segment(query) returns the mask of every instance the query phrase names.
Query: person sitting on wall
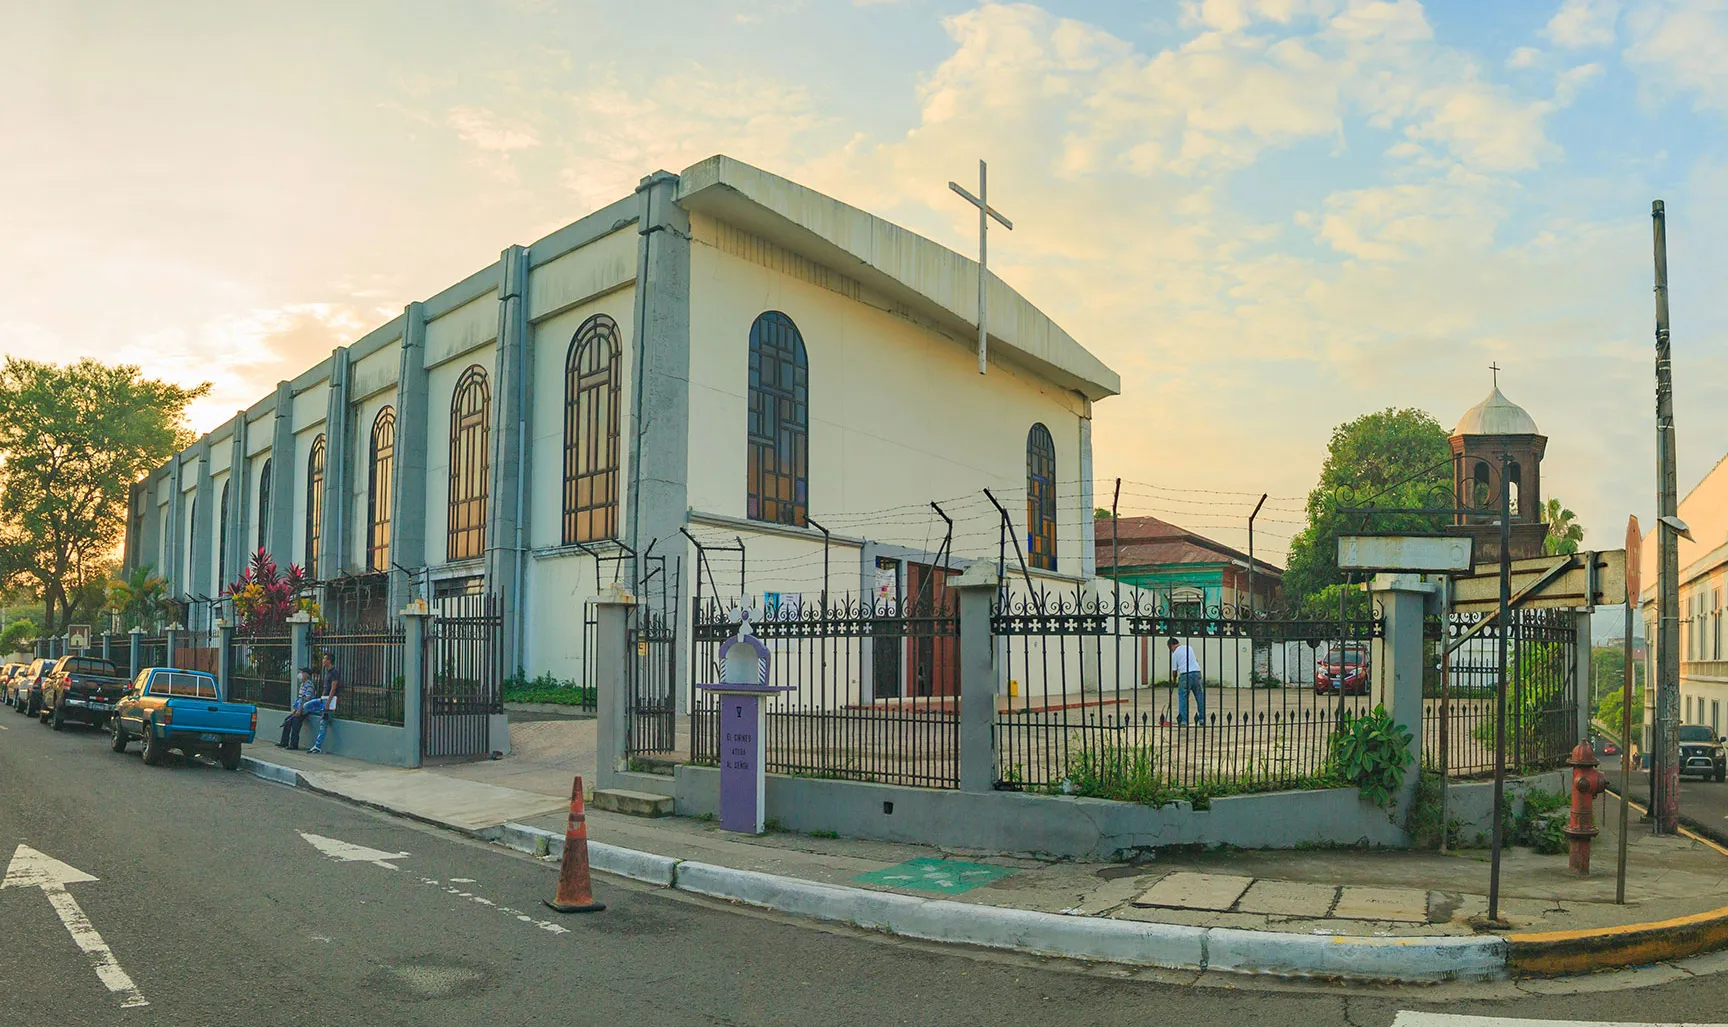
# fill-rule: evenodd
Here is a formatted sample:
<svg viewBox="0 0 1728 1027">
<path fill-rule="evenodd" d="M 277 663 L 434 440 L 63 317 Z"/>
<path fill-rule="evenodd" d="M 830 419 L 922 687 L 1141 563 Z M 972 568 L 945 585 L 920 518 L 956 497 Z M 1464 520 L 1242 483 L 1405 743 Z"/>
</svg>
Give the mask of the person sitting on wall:
<svg viewBox="0 0 1728 1027">
<path fill-rule="evenodd" d="M 1191 647 L 1172 636 L 1166 640 L 1170 655 L 1170 671 L 1178 697 L 1178 708 L 1177 723 L 1183 725 L 1188 724 L 1189 692 L 1194 694 L 1197 706 L 1196 725 L 1205 725 L 1205 695 L 1200 665 Z"/>
<path fill-rule="evenodd" d="M 303 666 L 297 673 L 296 695 L 289 713 L 283 722 L 280 740 L 276 743 L 278 747 L 298 750 L 300 732 L 305 720 L 314 713 L 323 711 L 323 698 L 318 696 L 311 668 Z"/>
</svg>

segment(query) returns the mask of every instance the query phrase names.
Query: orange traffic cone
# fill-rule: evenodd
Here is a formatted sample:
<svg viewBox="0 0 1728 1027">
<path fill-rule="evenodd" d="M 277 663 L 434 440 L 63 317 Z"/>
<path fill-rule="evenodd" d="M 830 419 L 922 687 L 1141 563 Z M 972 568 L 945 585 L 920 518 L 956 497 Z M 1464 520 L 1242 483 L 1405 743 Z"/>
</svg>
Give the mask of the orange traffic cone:
<svg viewBox="0 0 1728 1027">
<path fill-rule="evenodd" d="M 582 780 L 578 775 L 574 781 L 566 838 L 556 896 L 545 905 L 561 913 L 604 911 L 605 905 L 595 901 L 591 890 Z"/>
</svg>

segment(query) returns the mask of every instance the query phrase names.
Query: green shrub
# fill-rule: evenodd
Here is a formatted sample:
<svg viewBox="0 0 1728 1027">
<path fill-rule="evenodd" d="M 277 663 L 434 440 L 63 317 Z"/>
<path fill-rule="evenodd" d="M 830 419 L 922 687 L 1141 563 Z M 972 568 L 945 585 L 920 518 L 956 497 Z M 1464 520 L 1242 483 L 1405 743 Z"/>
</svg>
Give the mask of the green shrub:
<svg viewBox="0 0 1728 1027">
<path fill-rule="evenodd" d="M 1397 793 L 1410 758 L 1411 733 L 1393 720 L 1383 706 L 1376 706 L 1372 712 L 1358 716 L 1344 715 L 1332 738 L 1331 762 L 1335 773 L 1345 781 L 1357 786 L 1363 798 L 1379 806 L 1389 806 Z"/>
<path fill-rule="evenodd" d="M 1569 817 L 1570 797 L 1565 793 L 1532 790 L 1525 793 L 1521 807 L 1507 834 L 1513 844 L 1527 846 L 1543 854 L 1556 854 L 1567 851 L 1568 840 L 1562 831 Z"/>
<path fill-rule="evenodd" d="M 507 678 L 502 682 L 502 701 L 520 703 L 541 703 L 593 707 L 596 702 L 596 688 L 580 685 L 573 680 L 559 679 L 548 673 L 544 673 L 534 679 L 527 679 L 520 675 Z"/>
</svg>

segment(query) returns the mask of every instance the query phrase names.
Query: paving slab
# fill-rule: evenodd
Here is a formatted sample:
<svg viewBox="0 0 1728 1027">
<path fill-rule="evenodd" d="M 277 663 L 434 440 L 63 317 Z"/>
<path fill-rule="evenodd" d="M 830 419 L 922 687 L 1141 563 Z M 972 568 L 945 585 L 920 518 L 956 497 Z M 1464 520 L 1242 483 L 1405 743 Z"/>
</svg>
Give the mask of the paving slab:
<svg viewBox="0 0 1728 1027">
<path fill-rule="evenodd" d="M 1134 901 L 1135 906 L 1216 911 L 1229 910 L 1250 886 L 1254 879 L 1250 877 L 1186 872 L 1174 872 L 1166 876 Z"/>
<path fill-rule="evenodd" d="M 1236 907 L 1240 912 L 1322 919 L 1329 914 L 1339 890 L 1336 886 L 1284 881 L 1256 880 L 1241 897 Z"/>
<path fill-rule="evenodd" d="M 1428 891 L 1416 889 L 1344 886 L 1331 916 L 1342 919 L 1369 920 L 1414 923 L 1426 923 L 1428 919 Z"/>
</svg>

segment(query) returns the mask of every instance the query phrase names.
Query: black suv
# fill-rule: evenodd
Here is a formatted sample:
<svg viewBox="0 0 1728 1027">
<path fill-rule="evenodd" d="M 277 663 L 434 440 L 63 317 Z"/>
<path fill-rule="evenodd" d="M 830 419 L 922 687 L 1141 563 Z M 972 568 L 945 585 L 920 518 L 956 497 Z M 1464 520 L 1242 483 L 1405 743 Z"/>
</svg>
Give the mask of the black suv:
<svg viewBox="0 0 1728 1027">
<path fill-rule="evenodd" d="M 1697 774 L 1707 779 L 1713 777 L 1718 783 L 1728 779 L 1728 751 L 1724 744 L 1728 740 L 1714 735 L 1711 727 L 1700 725 L 1683 725 L 1679 727 L 1680 757 L 1680 775 Z"/>
</svg>

